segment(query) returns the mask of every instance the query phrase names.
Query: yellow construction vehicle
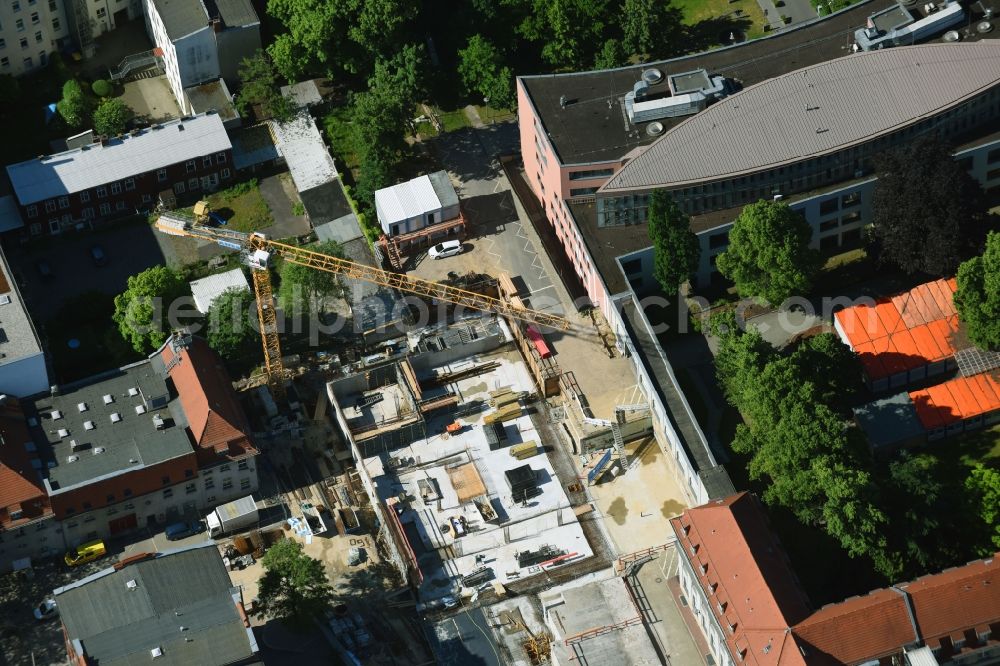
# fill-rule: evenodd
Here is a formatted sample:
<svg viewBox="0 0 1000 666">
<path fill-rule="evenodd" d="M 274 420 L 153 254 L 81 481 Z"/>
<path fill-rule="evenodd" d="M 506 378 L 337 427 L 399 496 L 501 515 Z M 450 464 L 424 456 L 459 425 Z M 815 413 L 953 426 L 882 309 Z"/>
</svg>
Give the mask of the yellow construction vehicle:
<svg viewBox="0 0 1000 666">
<path fill-rule="evenodd" d="M 207 211 L 203 209 L 198 217 L 168 212 L 161 214 L 155 225 L 161 233 L 210 241 L 222 246 L 241 251 L 245 256 L 252 273 L 265 361 L 265 371 L 272 389 L 282 393 L 284 374 L 273 294 L 268 266 L 272 256 L 279 256 L 285 261 L 313 268 L 349 278 L 362 280 L 411 294 L 481 311 L 489 312 L 565 331 L 570 328 L 570 322 L 562 317 L 526 308 L 516 298 L 509 301 L 414 277 L 384 270 L 317 252 L 301 247 L 272 240 L 259 233 L 248 233 L 200 224 L 199 220 L 207 219 Z"/>
</svg>

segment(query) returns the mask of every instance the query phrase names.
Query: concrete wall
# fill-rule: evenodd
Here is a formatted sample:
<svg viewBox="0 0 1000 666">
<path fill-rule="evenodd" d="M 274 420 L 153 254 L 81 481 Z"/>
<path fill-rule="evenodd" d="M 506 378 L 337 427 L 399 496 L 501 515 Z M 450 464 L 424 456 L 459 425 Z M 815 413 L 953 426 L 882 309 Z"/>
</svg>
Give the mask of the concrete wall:
<svg viewBox="0 0 1000 666">
<path fill-rule="evenodd" d="M 181 85 L 181 89 L 219 78 L 220 74 L 220 68 L 218 51 L 215 40 L 215 34 L 209 25 L 174 42 Z M 177 96 L 178 100 L 183 99 L 183 92 Z"/>
<path fill-rule="evenodd" d="M 581 437 L 581 450 L 585 453 L 590 453 L 613 446 L 613 435 L 610 427 L 588 435 Z M 626 423 L 621 429 L 623 440 L 628 443 L 639 438 L 648 436 L 654 433 L 652 417 L 646 417 Z"/>
<path fill-rule="evenodd" d="M 0 366 L 0 393 L 13 395 L 19 397 L 25 397 L 48 391 L 51 384 L 49 380 L 45 359 L 43 351 Z"/>
<path fill-rule="evenodd" d="M 417 372 L 426 372 L 433 368 L 445 366 L 460 360 L 466 360 L 475 355 L 485 354 L 502 346 L 505 341 L 502 333 L 498 331 L 495 335 L 482 336 L 459 346 L 436 351 L 419 353 L 410 356 L 411 363 Z"/>
<path fill-rule="evenodd" d="M 5 46 L 0 50 L 0 74 L 18 76 L 35 70 L 45 65 L 52 54 L 58 51 L 61 44 L 69 41 L 70 23 L 64 8 L 64 0 L 57 0 L 54 11 L 50 9 L 47 0 L 40 0 L 32 4 L 27 0 L 18 0 L 19 9 L 15 12 L 14 3 L 9 0 L 0 4 L 0 38 Z M 22 48 L 21 38 L 25 39 L 26 46 Z"/>
<path fill-rule="evenodd" d="M 252 57 L 261 46 L 260 23 L 241 27 L 229 27 L 214 35 L 217 43 L 219 71 L 226 84 L 231 90 L 235 90 L 239 85 L 238 69 L 243 59 Z"/>
</svg>

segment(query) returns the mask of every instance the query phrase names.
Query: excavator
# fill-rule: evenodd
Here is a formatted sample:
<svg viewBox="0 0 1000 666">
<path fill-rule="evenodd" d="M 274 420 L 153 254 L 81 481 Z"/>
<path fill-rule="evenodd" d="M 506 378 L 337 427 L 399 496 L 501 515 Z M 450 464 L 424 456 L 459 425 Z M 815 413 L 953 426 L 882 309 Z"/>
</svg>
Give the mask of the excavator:
<svg viewBox="0 0 1000 666">
<path fill-rule="evenodd" d="M 240 251 L 251 268 L 263 347 L 267 380 L 273 391 L 282 395 L 286 373 L 283 364 L 269 266 L 272 257 L 280 257 L 285 261 L 349 278 L 361 280 L 407 293 L 481 311 L 494 313 L 522 321 L 566 331 L 572 326 L 566 318 L 527 308 L 519 303 L 501 299 L 447 285 L 381 269 L 317 252 L 301 247 L 273 240 L 258 232 L 247 233 L 206 224 L 210 219 L 206 202 L 199 202 L 195 207 L 193 217 L 175 211 L 162 213 L 155 224 L 156 229 L 164 234 L 210 241 L 224 247 Z"/>
</svg>

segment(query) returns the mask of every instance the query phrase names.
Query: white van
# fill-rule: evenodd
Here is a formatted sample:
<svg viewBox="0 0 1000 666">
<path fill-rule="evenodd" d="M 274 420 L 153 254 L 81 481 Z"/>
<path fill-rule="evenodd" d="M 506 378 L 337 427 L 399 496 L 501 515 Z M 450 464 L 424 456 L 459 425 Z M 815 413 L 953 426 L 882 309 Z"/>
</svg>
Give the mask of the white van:
<svg viewBox="0 0 1000 666">
<path fill-rule="evenodd" d="M 440 243 L 431 247 L 428 252 L 429 256 L 435 259 L 439 259 L 463 253 L 463 246 L 460 240 L 451 240 Z"/>
</svg>

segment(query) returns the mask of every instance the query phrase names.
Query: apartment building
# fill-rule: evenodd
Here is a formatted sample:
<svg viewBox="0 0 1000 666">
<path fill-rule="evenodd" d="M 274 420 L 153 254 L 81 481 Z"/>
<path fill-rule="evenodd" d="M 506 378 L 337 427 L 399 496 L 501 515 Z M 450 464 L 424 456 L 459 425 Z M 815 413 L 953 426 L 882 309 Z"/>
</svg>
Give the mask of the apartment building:
<svg viewBox="0 0 1000 666">
<path fill-rule="evenodd" d="M 14 404 L 3 415 L 4 439 L 17 454 L 4 452 L 0 472 L 18 483 L 5 486 L 0 521 L 0 570 L 19 557 L 48 554 L 91 539 L 105 538 L 145 527 L 159 527 L 183 517 L 192 518 L 217 505 L 257 491 L 256 449 L 245 417 L 221 363 L 203 339 L 176 333 L 150 359 L 20 401 L 24 420 L 19 424 Z"/>
<path fill-rule="evenodd" d="M 2 249 L 0 247 L 0 396 L 25 396 L 48 390 L 49 378 L 45 356 L 37 332 L 25 306 L 24 301 Z"/>
<path fill-rule="evenodd" d="M 48 63 L 50 57 L 72 41 L 68 19 L 63 0 L 1 0 L 0 5 L 0 74 L 18 76 L 34 71 Z"/>
<path fill-rule="evenodd" d="M 214 112 L 197 116 L 181 118 L 116 137 L 101 138 L 93 144 L 7 166 L 7 170 L 28 236 L 32 237 L 88 228 L 95 221 L 154 209 L 160 191 L 172 190 L 179 198 L 188 193 L 194 198 L 223 186 L 233 175 L 231 144 L 221 119 Z"/>
</svg>

